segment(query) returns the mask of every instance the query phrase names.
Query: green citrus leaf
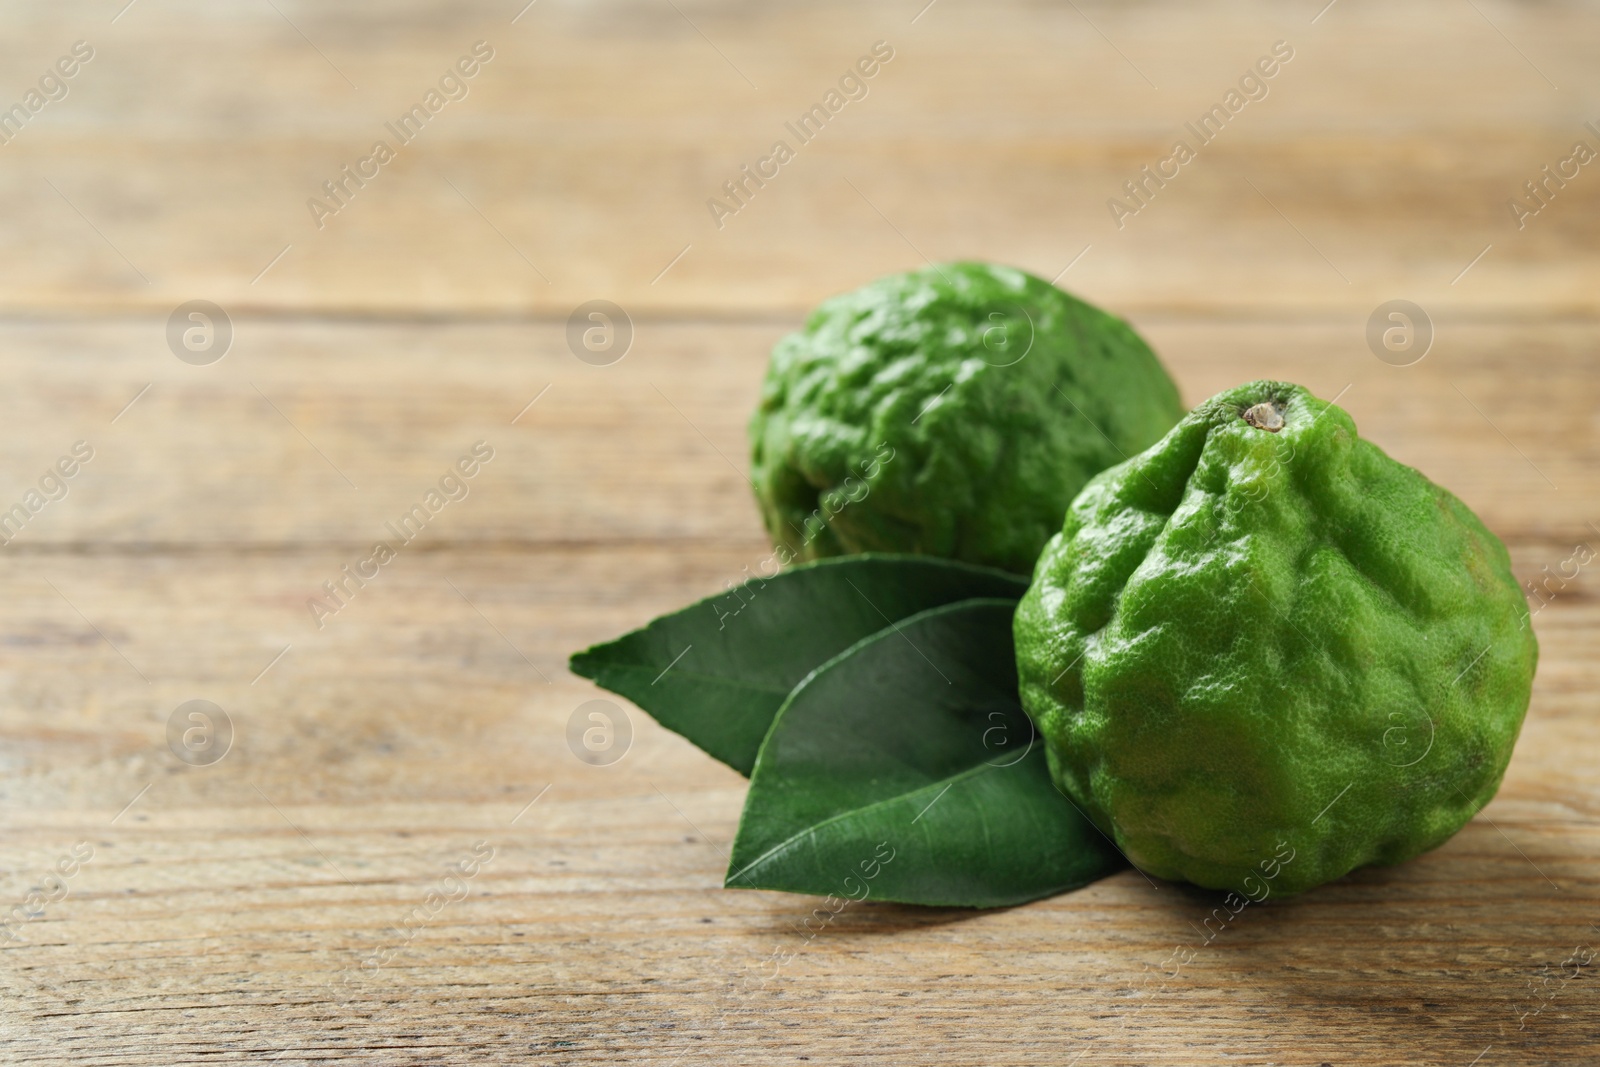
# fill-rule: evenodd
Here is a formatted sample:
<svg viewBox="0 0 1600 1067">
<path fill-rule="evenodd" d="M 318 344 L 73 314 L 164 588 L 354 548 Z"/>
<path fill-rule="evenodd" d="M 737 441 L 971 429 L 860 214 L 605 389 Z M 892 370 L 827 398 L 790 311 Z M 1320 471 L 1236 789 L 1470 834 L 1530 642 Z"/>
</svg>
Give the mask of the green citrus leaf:
<svg viewBox="0 0 1600 1067">
<path fill-rule="evenodd" d="M 703 600 L 617 639 L 573 655 L 569 669 L 634 702 L 662 724 L 747 776 L 774 716 L 789 693 L 808 673 L 862 638 L 926 608 L 976 597 L 1020 598 L 1028 580 L 1004 572 L 932 557 L 866 554 L 802 565 L 769 578 L 756 578 L 723 595 Z"/>
<path fill-rule="evenodd" d="M 780 711 L 757 759 L 725 882 L 729 888 L 754 888 L 931 905 L 987 907 L 1015 904 L 1082 886 L 1127 865 L 1109 843 L 1050 782 L 1043 745 L 1018 703 L 1011 629 L 1013 602 L 985 598 L 937 607 L 871 634 L 799 684 Z"/>
</svg>

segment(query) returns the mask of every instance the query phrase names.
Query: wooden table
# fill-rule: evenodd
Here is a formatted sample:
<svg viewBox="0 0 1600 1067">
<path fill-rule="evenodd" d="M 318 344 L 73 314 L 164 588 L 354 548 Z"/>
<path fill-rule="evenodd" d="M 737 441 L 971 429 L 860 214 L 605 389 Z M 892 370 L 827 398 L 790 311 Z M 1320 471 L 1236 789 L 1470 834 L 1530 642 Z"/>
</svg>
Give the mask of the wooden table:
<svg viewBox="0 0 1600 1067">
<path fill-rule="evenodd" d="M 1600 171 L 1572 162 L 1561 185 L 1545 178 L 1600 121 L 1596 10 L 1475 0 L 1405 4 L 826 3 L 344 3 L 97 0 L 10 8 L 0 18 L 5 101 L 18 100 L 82 40 L 94 53 L 0 148 L 1 510 L 21 501 L 79 440 L 93 453 L 0 553 L 0 884 L 14 920 L 0 950 L 0 1060 L 28 1064 L 371 1063 L 1509 1064 L 1598 1062 L 1600 906 L 1596 577 L 1583 567 L 1535 616 L 1543 657 L 1524 734 L 1499 798 L 1444 848 L 1397 869 L 1362 871 L 1292 902 L 1253 910 L 1173 978 L 1163 961 L 1196 944 L 1208 896 L 1125 872 L 1069 896 L 988 914 L 867 904 L 844 912 L 775 975 L 766 962 L 814 905 L 805 897 L 718 889 L 745 783 L 633 708 L 631 747 L 617 763 L 592 767 L 568 749 L 568 719 L 598 691 L 564 670 L 568 653 L 726 585 L 766 553 L 744 478 L 744 425 L 770 346 L 822 297 L 930 259 L 984 258 L 1022 265 L 1131 318 L 1163 355 L 1191 403 L 1246 379 L 1279 375 L 1341 400 L 1371 439 L 1459 493 L 1509 544 L 1519 578 L 1531 582 L 1596 544 Z M 315 619 L 306 604 L 481 441 L 494 458 L 338 613 Z M 724 191 L 881 40 L 893 56 L 735 212 Z M 1123 192 L 1281 40 L 1294 56 L 1142 205 Z M 1425 308 L 1435 336 L 1420 363 L 1376 359 L 1364 336 L 1373 309 L 1396 298 Z M 619 363 L 582 362 L 567 345 L 568 314 L 596 298 L 625 308 L 635 336 Z M 195 299 L 221 306 L 233 335 L 221 360 L 168 347 L 168 317 Z M 223 708 L 232 736 L 184 733 L 191 699 Z M 446 82 L 435 114 L 425 96 L 480 40 L 492 56 Z M 407 144 L 386 128 L 416 104 L 428 121 Z M 1517 218 L 1507 202 L 1537 178 L 1546 192 Z"/>
</svg>

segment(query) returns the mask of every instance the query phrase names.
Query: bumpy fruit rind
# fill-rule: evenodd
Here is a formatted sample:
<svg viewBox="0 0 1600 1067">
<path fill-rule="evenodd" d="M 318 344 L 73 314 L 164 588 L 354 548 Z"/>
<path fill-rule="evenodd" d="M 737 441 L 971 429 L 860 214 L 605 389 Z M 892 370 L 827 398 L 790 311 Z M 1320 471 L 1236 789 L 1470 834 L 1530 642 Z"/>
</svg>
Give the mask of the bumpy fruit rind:
<svg viewBox="0 0 1600 1067">
<path fill-rule="evenodd" d="M 870 550 L 930 554 L 1027 573 L 1072 498 L 1092 475 L 1157 441 L 1183 414 L 1177 389 L 1146 344 L 1127 324 L 1020 270 L 977 263 L 953 263 L 884 278 L 821 304 L 801 331 L 782 339 L 774 349 L 758 408 L 751 421 L 752 481 L 768 531 L 788 559 L 805 560 Z"/>
<path fill-rule="evenodd" d="M 1141 869 L 1159 876 L 1252 894 L 1300 892 L 1367 864 L 1398 863 L 1443 843 L 1492 798 L 1502 778 L 1529 702 L 1538 646 L 1504 546 L 1459 499 L 1359 437 L 1348 413 L 1292 384 L 1262 380 L 1225 392 L 1197 408 L 1154 447 L 1093 479 L 1069 508 L 1062 531 L 1046 546 L 1014 621 L 1022 699 L 1044 737 L 1055 781 Z"/>
</svg>

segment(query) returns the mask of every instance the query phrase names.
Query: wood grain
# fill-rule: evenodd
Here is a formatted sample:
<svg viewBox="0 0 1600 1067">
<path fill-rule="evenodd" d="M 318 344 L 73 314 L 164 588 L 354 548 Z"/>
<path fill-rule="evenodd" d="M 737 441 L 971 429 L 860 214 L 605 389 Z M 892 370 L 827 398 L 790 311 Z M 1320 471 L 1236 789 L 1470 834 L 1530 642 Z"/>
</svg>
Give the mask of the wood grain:
<svg viewBox="0 0 1600 1067">
<path fill-rule="evenodd" d="M 1594 177 L 1586 168 L 1519 232 L 1503 202 L 1586 133 L 1597 13 L 1558 5 L 1085 5 L 558 5 L 406 3 L 235 7 L 146 0 L 7 10 L 0 44 L 14 97 L 76 39 L 93 40 L 97 58 L 0 153 L 1 510 L 81 439 L 95 455 L 0 554 L 0 899 L 17 906 L 79 843 L 93 854 L 0 951 L 0 1059 L 28 1064 L 406 1063 L 1319 1064 L 1444 1065 L 1593 1062 L 1596 964 L 1563 966 L 1576 948 L 1600 948 L 1600 726 L 1595 702 L 1600 603 L 1586 569 L 1535 616 L 1543 653 L 1531 711 L 1501 795 L 1443 848 L 1399 868 L 1361 871 L 1299 899 L 1251 907 L 1210 946 L 1196 932 L 1214 899 L 1128 871 L 1068 896 L 997 912 L 853 906 L 808 940 L 796 930 L 815 900 L 719 888 L 744 781 L 630 707 L 632 746 L 613 766 L 586 766 L 566 746 L 568 718 L 599 691 L 564 670 L 567 654 L 723 587 L 767 554 L 745 479 L 744 427 L 770 346 L 819 298 L 929 256 L 999 258 L 1053 276 L 1090 245 L 1061 282 L 1128 316 L 1159 350 L 1191 403 L 1252 377 L 1287 377 L 1349 408 L 1367 437 L 1461 495 L 1506 541 L 1525 582 L 1600 539 Z M 320 232 L 303 201 L 479 38 L 497 49 L 470 89 Z M 703 202 L 879 38 L 897 52 L 858 100 L 719 231 Z M 1279 38 L 1297 55 L 1232 125 L 1121 231 L 1103 203 Z M 319 628 L 305 603 L 480 440 L 495 457 L 380 575 Z M 1394 296 L 1422 303 L 1437 330 L 1429 355 L 1409 368 L 1375 360 L 1363 337 L 1370 311 Z M 164 338 L 172 306 L 197 297 L 222 303 L 236 331 L 228 356 L 207 367 L 178 362 Z M 590 367 L 566 348 L 567 313 L 600 296 L 631 312 L 636 338 L 620 363 Z M 173 709 L 199 697 L 228 711 L 234 743 L 215 765 L 187 766 L 167 746 Z M 474 848 L 494 853 L 433 915 L 427 897 Z"/>
<path fill-rule="evenodd" d="M 112 25 L 100 0 L 13 14 L 19 33 L 0 44 L 9 70 L 42 71 L 77 38 L 98 48 L 64 100 L 48 106 L 2 152 L 0 236 L 15 253 L 0 264 L 0 307 L 28 311 L 98 306 L 159 311 L 202 296 L 231 309 L 565 314 L 580 301 L 605 296 L 634 311 L 805 309 L 826 295 L 927 257 L 1004 258 L 1051 278 L 1092 245 L 1067 278 L 1093 298 L 1123 309 L 1370 308 L 1394 296 L 1476 310 L 1595 313 L 1597 179 L 1586 168 L 1520 231 L 1505 203 L 1567 152 L 1599 115 L 1588 80 L 1594 16 L 1581 8 L 1472 5 L 1432 0 L 1391 11 L 1346 1 L 1311 25 L 1302 5 L 967 6 L 945 0 L 912 23 L 920 4 L 764 6 L 701 4 L 534 5 L 513 25 L 518 3 L 273 5 L 217 10 L 196 0 L 140 3 Z M 1281 39 L 1296 56 L 1147 209 L 1117 229 L 1106 204 Z M 306 205 L 479 39 L 497 55 L 394 161 L 319 230 Z M 705 202 L 756 159 L 878 39 L 896 56 L 738 215 L 717 228 Z M 1456 286 L 1450 283 L 1489 243 L 1495 248 Z"/>
</svg>

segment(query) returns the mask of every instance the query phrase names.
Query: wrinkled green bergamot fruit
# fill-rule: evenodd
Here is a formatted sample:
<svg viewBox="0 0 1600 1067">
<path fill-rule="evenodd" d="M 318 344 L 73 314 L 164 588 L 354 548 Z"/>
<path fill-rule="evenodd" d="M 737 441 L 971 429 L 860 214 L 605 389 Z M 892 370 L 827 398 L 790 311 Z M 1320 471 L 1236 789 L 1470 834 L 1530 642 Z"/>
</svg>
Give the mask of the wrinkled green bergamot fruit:
<svg viewBox="0 0 1600 1067">
<path fill-rule="evenodd" d="M 1348 413 L 1292 384 L 1260 380 L 1222 393 L 1192 412 L 1154 447 L 1093 479 L 1067 511 L 1063 529 L 1044 550 L 1014 623 L 1022 703 L 1039 726 L 1055 781 L 1139 867 L 1153 875 L 1261 895 L 1301 892 L 1367 864 L 1396 864 L 1443 843 L 1491 799 L 1500 784 L 1528 705 L 1538 648 L 1504 545 L 1452 494 L 1360 438 Z"/>
<path fill-rule="evenodd" d="M 1090 477 L 1157 441 L 1183 414 L 1177 389 L 1147 345 L 1127 324 L 1020 270 L 978 263 L 953 263 L 884 278 L 821 304 L 801 330 L 775 345 L 758 409 L 750 422 L 753 483 L 766 525 L 785 563 L 874 550 L 931 554 L 1028 574 L 1043 545 L 1059 527 L 1063 510 Z"/>
</svg>

